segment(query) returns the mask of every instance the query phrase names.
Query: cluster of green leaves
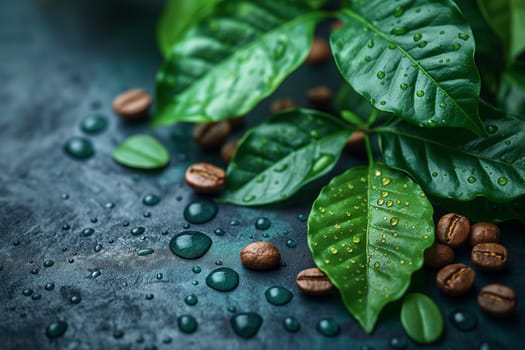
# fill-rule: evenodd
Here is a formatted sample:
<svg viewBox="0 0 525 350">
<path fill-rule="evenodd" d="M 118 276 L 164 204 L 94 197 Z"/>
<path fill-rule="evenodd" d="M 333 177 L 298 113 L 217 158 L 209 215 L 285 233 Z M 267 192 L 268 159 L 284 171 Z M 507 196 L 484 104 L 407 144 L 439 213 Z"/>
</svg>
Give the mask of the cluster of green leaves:
<svg viewBox="0 0 525 350">
<path fill-rule="evenodd" d="M 333 13 L 320 10 L 323 0 L 200 0 L 184 1 L 170 0 L 159 26 L 159 43 L 166 58 L 157 76 L 155 125 L 168 125 L 179 121 L 204 122 L 223 120 L 245 114 L 276 89 L 283 80 L 305 60 L 310 49 L 316 25 L 325 18 L 337 18 L 345 23 L 343 27 L 332 32 L 330 38 L 332 53 L 341 75 L 348 84 L 339 96 L 340 117 L 305 109 L 298 109 L 275 115 L 245 134 L 228 169 L 226 189 L 219 198 L 223 201 L 246 206 L 269 204 L 287 199 L 307 184 L 333 169 L 349 136 L 356 130 L 364 131 L 370 165 L 350 169 L 332 180 L 321 192 L 312 207 L 308 222 L 308 242 L 315 262 L 339 289 L 346 306 L 367 332 L 371 332 L 384 305 L 401 297 L 409 286 L 411 273 L 421 267 L 424 250 L 433 243 L 434 231 L 432 202 L 482 220 L 523 219 L 522 210 L 525 206 L 525 120 L 518 115 L 525 112 L 525 68 L 519 63 L 525 44 L 523 6 L 517 0 L 464 0 L 459 2 L 465 13 L 451 0 L 344 0 L 341 9 Z M 480 54 L 475 57 L 476 41 L 483 43 L 488 36 L 501 38 L 501 51 L 482 43 Z M 377 162 L 372 155 L 370 137 L 377 133 L 382 159 Z M 482 80 L 484 91 L 500 109 L 481 101 Z M 494 57 L 505 55 L 503 67 L 493 68 Z M 348 103 L 354 91 L 361 97 L 360 105 Z M 482 19 L 480 13 L 485 14 L 490 26 Z M 368 107 L 371 116 L 361 115 Z"/>
</svg>

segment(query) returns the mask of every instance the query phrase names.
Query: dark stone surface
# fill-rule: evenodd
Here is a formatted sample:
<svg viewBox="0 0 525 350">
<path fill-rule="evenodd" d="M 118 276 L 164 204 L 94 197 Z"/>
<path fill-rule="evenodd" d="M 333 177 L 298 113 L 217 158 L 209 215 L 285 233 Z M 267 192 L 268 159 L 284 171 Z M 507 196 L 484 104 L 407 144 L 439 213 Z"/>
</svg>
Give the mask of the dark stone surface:
<svg viewBox="0 0 525 350">
<path fill-rule="evenodd" d="M 330 349 L 357 348 L 364 345 L 377 349 L 387 348 L 390 337 L 405 337 L 399 321 L 399 302 L 387 307 L 372 335 L 367 335 L 344 309 L 336 292 L 326 298 L 311 298 L 300 294 L 294 283 L 296 273 L 312 264 L 305 237 L 306 224 L 297 218 L 297 214 L 307 214 L 313 198 L 328 177 L 310 186 L 296 199 L 284 205 L 253 209 L 221 205 L 218 216 L 209 223 L 191 226 L 210 235 L 214 243 L 202 259 L 191 261 L 175 257 L 168 248 L 169 241 L 186 224 L 181 211 L 196 196 L 180 181 L 186 166 L 194 160 L 209 160 L 221 165 L 218 154 L 201 153 L 191 142 L 188 124 L 152 131 L 147 123 L 125 124 L 111 112 L 111 99 L 126 88 L 143 87 L 152 92 L 155 72 L 161 61 L 155 45 L 155 25 L 162 1 L 91 0 L 41 1 L 3 1 L 0 16 L 0 79 L 0 336 L 2 349 L 133 349 L 156 348 L 245 349 L 272 348 Z M 497 341 L 512 349 L 524 344 L 524 303 L 518 302 L 517 316 L 504 322 L 483 315 L 477 306 L 474 294 L 458 301 L 440 295 L 434 283 L 432 272 L 420 271 L 414 278 L 413 289 L 427 293 L 437 301 L 446 318 L 446 330 L 442 341 L 428 348 L 470 349 L 487 340 Z M 169 168 L 159 172 L 138 172 L 120 167 L 111 160 L 112 149 L 128 135 L 139 132 L 156 134 L 173 154 Z M 525 288 L 525 229 L 517 223 L 502 224 L 502 240 L 509 250 L 510 270 L 498 275 L 477 274 L 476 290 L 489 283 L 498 282 L 510 285 L 517 291 L 519 300 Z M 98 136 L 87 136 L 95 146 L 95 156 L 85 161 L 73 160 L 64 154 L 62 146 L 69 137 L 81 135 L 80 120 L 91 113 L 103 113 L 110 121 L 108 129 Z M 254 272 L 242 268 L 238 254 L 245 244 L 260 239 L 272 241 L 280 248 L 285 266 L 273 272 Z M 334 88 L 339 81 L 332 66 L 316 68 L 303 67 L 280 88 L 276 95 L 291 96 L 304 104 L 304 89 L 328 80 Z M 206 287 L 205 277 L 216 265 L 217 259 L 240 274 L 240 286 L 232 292 L 221 293 Z M 255 337 L 247 340 L 234 335 L 230 325 L 232 305 L 239 312 L 257 312 L 264 318 L 263 325 Z M 479 325 L 474 331 L 464 332 L 454 329 L 448 320 L 448 314 L 458 307 L 470 309 L 479 317 Z M 294 293 L 292 301 L 284 306 L 272 306 L 265 300 L 264 291 L 272 285 L 283 285 Z M 325 338 L 316 331 L 316 322 L 325 317 L 335 317 L 343 328 L 339 337 Z M 195 334 L 184 334 L 177 329 L 177 318 L 185 313 L 194 316 L 200 324 Z M 46 325 L 57 320 L 67 321 L 68 329 L 62 337 L 50 341 L 45 335 Z M 299 333 L 287 333 L 281 323 L 286 316 L 294 316 L 302 323 Z M 265 101 L 249 116 L 246 128 L 265 117 L 270 101 Z M 259 215 L 272 219 L 272 227 L 266 231 L 255 230 L 254 223 Z M 150 192 L 163 198 L 157 206 L 149 207 L 142 204 L 142 197 Z M 346 155 L 335 173 L 362 160 Z M 200 299 L 195 307 L 186 305 L 183 298 L 193 293 Z M 130 234 L 130 228 L 144 226 L 147 232 L 138 237 Z M 35 300 L 21 293 L 27 287 L 42 298 Z M 93 235 L 84 238 L 80 233 L 86 226 L 96 229 Z M 138 256 L 137 250 L 148 247 L 155 250 L 152 255 Z M 212 231 L 220 226 L 227 232 L 224 236 L 215 236 Z M 297 240 L 297 248 L 286 248 L 287 239 Z M 49 258 L 55 262 L 47 269 L 42 263 Z M 196 264 L 203 269 L 198 275 L 191 270 Z M 56 286 L 50 292 L 43 287 L 51 282 Z M 241 221 L 239 226 L 229 225 L 233 219 Z M 80 303 L 70 301 L 73 296 L 80 296 Z M 459 260 L 469 259 L 465 250 Z M 99 252 L 94 251 L 97 244 L 103 245 Z M 107 208 L 106 203 L 114 203 L 114 208 Z M 152 217 L 143 217 L 148 210 Z"/>
</svg>

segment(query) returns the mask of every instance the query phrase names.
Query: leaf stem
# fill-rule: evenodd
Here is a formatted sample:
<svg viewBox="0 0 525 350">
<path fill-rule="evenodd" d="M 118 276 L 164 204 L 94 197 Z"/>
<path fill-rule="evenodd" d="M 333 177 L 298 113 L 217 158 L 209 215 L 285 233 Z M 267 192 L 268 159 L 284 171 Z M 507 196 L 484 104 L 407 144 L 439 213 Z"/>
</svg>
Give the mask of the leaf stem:
<svg viewBox="0 0 525 350">
<path fill-rule="evenodd" d="M 369 162 L 370 166 L 374 165 L 374 158 L 371 145 L 370 138 L 368 134 L 366 134 L 365 137 L 365 142 L 367 155 Z"/>
<path fill-rule="evenodd" d="M 374 107 L 368 119 L 367 126 L 368 127 L 369 127 L 375 123 L 378 117 L 378 110 L 375 108 Z"/>
</svg>

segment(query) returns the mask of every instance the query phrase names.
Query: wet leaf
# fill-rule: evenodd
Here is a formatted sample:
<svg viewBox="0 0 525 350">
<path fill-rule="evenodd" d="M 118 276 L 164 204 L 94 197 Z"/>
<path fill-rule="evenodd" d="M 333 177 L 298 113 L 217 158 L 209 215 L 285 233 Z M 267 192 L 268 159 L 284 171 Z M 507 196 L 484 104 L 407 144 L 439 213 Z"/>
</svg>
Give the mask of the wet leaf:
<svg viewBox="0 0 525 350">
<path fill-rule="evenodd" d="M 525 62 L 520 64 L 516 64 L 503 74 L 500 88 L 498 96 L 499 105 L 509 113 L 525 116 Z"/>
<path fill-rule="evenodd" d="M 369 167 L 355 167 L 336 177 L 323 189 L 313 205 L 308 222 L 308 244 L 317 266 L 324 271 L 341 293 L 345 306 L 367 332 L 371 332 L 382 309 L 386 304 L 400 298 L 409 286 L 411 273 L 422 266 L 424 250 L 432 245 L 434 239 L 433 208 L 418 185 L 402 172 L 388 168 L 385 164 L 378 163 Z"/>
<path fill-rule="evenodd" d="M 382 1 L 378 0 L 356 0 L 343 9 L 341 17 L 347 23 L 344 27 L 332 33 L 330 40 L 333 53 L 339 70 L 352 87 L 378 109 L 394 113 L 409 122 L 427 127 L 449 126 L 466 128 L 480 135 L 484 133 L 478 114 L 478 101 L 480 90 L 480 78 L 474 62 L 474 53 L 475 45 L 471 29 L 456 5 L 451 1 L 421 0 Z"/>
<path fill-rule="evenodd" d="M 170 56 L 163 64 L 157 76 L 156 99 L 156 109 L 153 123 L 159 125 L 167 125 L 179 121 L 206 122 L 232 118 L 247 113 L 261 100 L 273 92 L 287 76 L 299 66 L 308 55 L 311 46 L 315 26 L 325 15 L 293 0 L 279 1 L 265 1 L 231 0 L 222 2 L 220 6 L 216 6 L 211 16 L 192 28 L 172 47 Z"/>
<path fill-rule="evenodd" d="M 401 310 L 401 323 L 404 329 L 411 339 L 422 344 L 429 344 L 438 340 L 443 333 L 444 323 L 442 315 L 438 307 L 430 297 L 420 293 L 410 293 L 404 298 Z"/>
<path fill-rule="evenodd" d="M 113 157 L 119 164 L 133 168 L 146 169 L 151 169 L 163 167 L 168 164 L 170 157 L 168 152 L 165 147 L 152 137 L 147 135 L 134 135 L 129 137 L 119 146 L 114 149 L 113 153 Z"/>
<path fill-rule="evenodd" d="M 467 134 L 459 129 L 421 129 L 398 120 L 379 129 L 384 159 L 389 166 L 406 171 L 422 186 L 426 193 L 435 197 L 464 201 L 470 201 L 479 196 L 484 197 L 493 202 L 509 201 L 525 194 L 525 120 L 513 115 L 507 115 L 482 102 L 481 114 L 489 136 L 485 138 Z"/>
<path fill-rule="evenodd" d="M 325 174 L 333 168 L 351 132 L 345 124 L 331 116 L 320 112 L 303 109 L 288 111 L 272 116 L 264 123 L 246 133 L 240 142 L 233 159 L 228 166 L 226 188 L 220 199 L 226 202 L 248 206 L 259 205 L 281 201 L 295 194 L 301 187 Z"/>
</svg>

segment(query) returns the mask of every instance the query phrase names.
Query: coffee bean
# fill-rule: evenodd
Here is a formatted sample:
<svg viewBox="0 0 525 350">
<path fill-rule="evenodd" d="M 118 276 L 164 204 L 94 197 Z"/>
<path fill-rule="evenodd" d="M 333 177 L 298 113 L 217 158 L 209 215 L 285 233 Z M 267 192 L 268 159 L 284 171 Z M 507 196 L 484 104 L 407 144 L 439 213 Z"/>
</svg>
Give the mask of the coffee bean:
<svg viewBox="0 0 525 350">
<path fill-rule="evenodd" d="M 332 100 L 332 93 L 330 89 L 325 86 L 320 86 L 309 89 L 307 92 L 306 96 L 309 103 L 314 107 L 320 109 L 325 109 L 329 107 Z"/>
<path fill-rule="evenodd" d="M 117 96 L 113 101 L 113 108 L 116 113 L 125 119 L 133 120 L 138 119 L 144 116 L 148 110 L 151 104 L 152 99 L 149 94 L 145 91 L 141 89 L 133 89 L 124 92 Z"/>
<path fill-rule="evenodd" d="M 225 171 L 219 167 L 206 163 L 197 163 L 189 166 L 185 173 L 185 182 L 196 191 L 200 193 L 215 193 L 219 191 L 223 188 L 225 181 Z"/>
<path fill-rule="evenodd" d="M 515 312 L 516 306 L 516 293 L 510 288 L 506 286 L 498 284 L 493 284 L 483 287 L 478 296 L 478 304 L 483 311 L 495 317 L 506 317 L 510 316 Z"/>
<path fill-rule="evenodd" d="M 232 159 L 236 151 L 239 140 L 235 139 L 228 142 L 224 144 L 221 148 L 220 154 L 223 161 L 228 164 Z"/>
<path fill-rule="evenodd" d="M 192 135 L 195 142 L 203 148 L 208 149 L 217 147 L 222 144 L 231 131 L 231 124 L 227 121 L 222 121 L 218 122 L 199 124 L 195 125 L 192 131 Z"/>
<path fill-rule="evenodd" d="M 365 141 L 365 133 L 361 131 L 354 131 L 351 135 L 347 141 L 345 145 L 349 150 L 357 154 L 362 155 L 366 154 Z"/>
<path fill-rule="evenodd" d="M 307 55 L 306 62 L 309 64 L 313 64 L 315 65 L 327 62 L 331 56 L 330 46 L 327 40 L 319 37 L 315 37 L 313 41 L 311 49 L 308 56 Z"/>
<path fill-rule="evenodd" d="M 424 266 L 428 268 L 435 269 L 439 269 L 453 262 L 455 258 L 455 254 L 452 248 L 446 245 L 440 243 L 436 243 L 424 252 Z"/>
<path fill-rule="evenodd" d="M 497 243 L 479 243 L 472 248 L 471 255 L 471 259 L 472 263 L 476 265 L 480 270 L 489 272 L 493 272 L 500 271 L 506 268 L 508 256 L 507 249 L 503 246 Z"/>
<path fill-rule="evenodd" d="M 330 26 L 330 31 L 334 31 L 338 29 L 343 28 L 345 25 L 343 21 L 339 20 L 334 20 Z"/>
<path fill-rule="evenodd" d="M 438 222 L 436 230 L 436 236 L 438 240 L 442 243 L 447 245 L 453 248 L 458 247 L 464 243 L 468 239 L 470 230 L 470 223 L 468 219 L 464 216 L 457 214 L 453 213 L 449 213 L 440 218 Z"/>
<path fill-rule="evenodd" d="M 471 226 L 470 239 L 470 244 L 473 246 L 479 243 L 498 243 L 500 239 L 501 232 L 498 226 L 494 224 L 486 222 L 480 222 Z"/>
<path fill-rule="evenodd" d="M 473 269 L 466 265 L 459 263 L 445 266 L 436 274 L 436 282 L 439 289 L 444 293 L 451 296 L 457 296 L 465 294 L 473 287 L 476 275 Z"/>
<path fill-rule="evenodd" d="M 278 248 L 273 244 L 269 242 L 254 242 L 249 244 L 242 249 L 240 253 L 241 263 L 246 267 L 250 269 L 257 270 L 265 270 L 277 268 L 279 266 L 281 257 Z"/>
<path fill-rule="evenodd" d="M 309 268 L 299 272 L 296 278 L 296 283 L 298 287 L 303 293 L 314 296 L 319 296 L 328 294 L 332 290 L 334 286 L 326 275 L 320 269 L 316 268 Z"/>
<path fill-rule="evenodd" d="M 273 101 L 270 108 L 270 113 L 274 114 L 290 109 L 297 107 L 295 101 L 290 98 L 284 98 Z"/>
</svg>

